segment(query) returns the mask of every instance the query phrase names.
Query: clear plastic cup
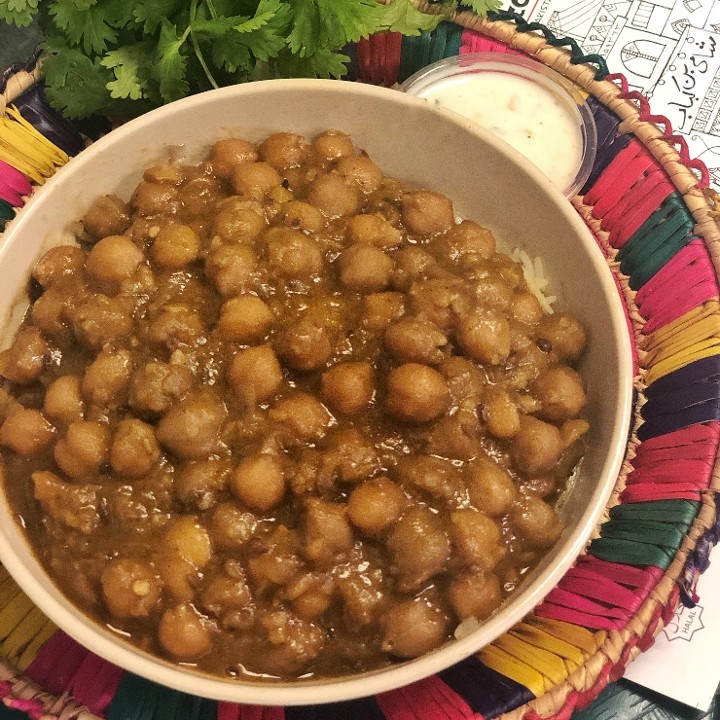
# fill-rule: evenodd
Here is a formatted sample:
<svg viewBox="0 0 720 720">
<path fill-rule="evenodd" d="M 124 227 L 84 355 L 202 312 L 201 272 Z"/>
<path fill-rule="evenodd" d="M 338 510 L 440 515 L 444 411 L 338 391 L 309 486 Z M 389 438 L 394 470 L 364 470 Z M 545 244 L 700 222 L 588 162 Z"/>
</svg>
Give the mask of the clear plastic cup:
<svg viewBox="0 0 720 720">
<path fill-rule="evenodd" d="M 460 114 L 486 128 L 511 145 L 537 167 L 569 198 L 577 194 L 589 177 L 597 151 L 597 132 L 592 112 L 577 88 L 560 74 L 537 61 L 518 54 L 488 52 L 465 54 L 443 59 L 424 68 L 407 79 L 400 89 L 409 94 L 425 98 L 436 105 Z"/>
</svg>

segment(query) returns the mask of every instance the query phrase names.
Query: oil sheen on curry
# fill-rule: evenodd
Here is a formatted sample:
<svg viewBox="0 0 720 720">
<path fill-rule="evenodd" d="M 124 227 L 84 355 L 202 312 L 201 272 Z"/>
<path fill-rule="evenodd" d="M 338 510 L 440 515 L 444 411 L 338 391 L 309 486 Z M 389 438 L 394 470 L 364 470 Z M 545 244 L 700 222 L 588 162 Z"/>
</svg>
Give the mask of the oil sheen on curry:
<svg viewBox="0 0 720 720">
<path fill-rule="evenodd" d="M 5 491 L 37 555 L 56 584 L 83 612 L 149 652 L 221 677 L 283 678 L 339 676 L 381 667 L 426 653 L 449 641 L 462 620 L 488 618 L 558 538 L 563 528 L 555 506 L 582 454 L 586 392 L 575 366 L 586 344 L 586 330 L 574 316 L 547 310 L 527 284 L 521 265 L 497 250 L 492 233 L 471 219 L 458 221 L 450 198 L 387 176 L 346 134 L 330 131 L 313 138 L 278 132 L 255 144 L 240 138 L 220 139 L 200 165 L 169 163 L 149 167 L 130 199 L 100 196 L 78 224 L 75 241 L 49 249 L 31 273 L 31 309 L 9 348 L 0 354 L 0 448 Z"/>
</svg>

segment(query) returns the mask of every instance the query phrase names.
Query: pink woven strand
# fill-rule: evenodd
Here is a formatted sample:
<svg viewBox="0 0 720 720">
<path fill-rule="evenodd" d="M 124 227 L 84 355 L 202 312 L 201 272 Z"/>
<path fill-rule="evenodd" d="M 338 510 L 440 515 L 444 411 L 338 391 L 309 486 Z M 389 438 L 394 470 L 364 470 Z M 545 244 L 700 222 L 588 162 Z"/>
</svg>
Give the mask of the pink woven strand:
<svg viewBox="0 0 720 720">
<path fill-rule="evenodd" d="M 4 200 L 14 207 L 19 207 L 24 205 L 24 197 L 29 196 L 32 192 L 32 186 L 27 177 L 18 170 L 4 161 L 0 160 L 0 199 Z"/>
<path fill-rule="evenodd" d="M 69 683 L 68 688 L 76 701 L 80 704 L 85 705 L 95 714 L 104 714 L 114 697 L 123 675 L 123 670 L 115 665 L 94 654 L 90 653 L 83 661 L 75 674 Z"/>
<path fill-rule="evenodd" d="M 380 694 L 376 697 L 379 707 L 388 720 L 482 720 L 482 716 L 474 713 L 466 701 L 437 676 L 433 676 L 400 689 Z"/>
<path fill-rule="evenodd" d="M 590 629 L 601 630 L 621 630 L 625 625 L 625 623 L 606 617 L 584 612 L 579 609 L 573 609 L 555 604 L 545 601 L 534 610 L 536 616 L 559 620 Z"/>
<path fill-rule="evenodd" d="M 562 583 L 550 591 L 546 597 L 545 602 L 564 607 L 577 610 L 584 613 L 627 622 L 632 615 L 622 608 L 595 601 L 585 596 L 571 592 L 563 587 Z"/>
<path fill-rule="evenodd" d="M 523 55 L 525 54 L 512 48 L 506 44 L 492 39 L 473 30 L 465 29 L 462 33 L 459 53 L 462 54 L 482 52 L 493 52 L 506 53 L 518 55 Z"/>
<path fill-rule="evenodd" d="M 686 273 L 690 275 L 692 285 L 701 280 L 715 277 L 713 265 L 704 242 L 698 238 L 692 240 L 680 250 L 646 283 L 637 292 L 635 298 L 638 308 L 651 299 L 653 295 L 657 294 L 664 298 L 670 295 L 686 291 L 688 284 L 686 280 Z"/>
<path fill-rule="evenodd" d="M 712 422 L 706 424 L 694 425 L 674 431 L 670 433 L 645 440 L 636 448 L 636 455 L 631 462 L 634 467 L 655 462 L 664 462 L 668 457 L 708 458 L 714 461 L 718 443 L 720 439 L 720 422 Z"/>
<path fill-rule="evenodd" d="M 621 172 L 625 165 L 630 162 L 640 154 L 644 149 L 638 138 L 633 138 L 613 159 L 603 171 L 584 197 L 584 201 L 594 206 L 606 193 L 611 191 L 617 175 Z"/>
<path fill-rule="evenodd" d="M 612 579 L 594 571 L 590 568 L 576 567 L 567 572 L 560 582 L 563 589 L 601 602 L 615 605 L 632 613 L 636 611 L 642 601 L 642 596 L 633 590 L 629 589 Z"/>
<path fill-rule="evenodd" d="M 620 495 L 620 500 L 624 503 L 647 502 L 661 500 L 669 500 L 673 499 L 677 500 L 700 501 L 701 493 L 692 483 L 682 483 L 663 485 L 652 483 L 638 483 L 624 489 Z"/>
<path fill-rule="evenodd" d="M 625 484 L 630 485 L 649 482 L 660 483 L 675 483 L 679 477 L 686 478 L 694 486 L 700 489 L 707 487 L 712 473 L 712 465 L 699 460 L 681 460 L 677 461 L 669 461 L 662 465 L 655 464 L 648 466 L 641 466 L 629 473 Z"/>
<path fill-rule="evenodd" d="M 594 574 L 609 578 L 616 582 L 644 593 L 654 587 L 664 574 L 660 568 L 653 566 L 641 568 L 598 558 L 592 555 L 585 554 L 579 557 L 576 564 L 576 571 L 586 570 Z"/>
<path fill-rule="evenodd" d="M 697 284 L 678 296 L 673 295 L 675 302 L 665 302 L 662 307 L 654 308 L 652 314 L 646 317 L 646 321 L 641 330 L 642 334 L 649 335 L 661 328 L 677 320 L 687 313 L 708 301 L 718 297 L 718 287 L 715 280 L 707 279 Z"/>
<path fill-rule="evenodd" d="M 217 720 L 285 720 L 285 711 L 283 707 L 250 705 L 242 705 L 225 702 L 218 702 L 217 707 Z"/>
<path fill-rule="evenodd" d="M 401 33 L 387 32 L 372 34 L 369 38 L 360 39 L 356 47 L 359 79 L 370 84 L 384 86 L 391 86 L 397 81 L 401 60 L 401 49 L 402 37 Z"/>
<path fill-rule="evenodd" d="M 609 213 L 603 221 L 604 228 L 609 232 L 608 243 L 614 248 L 618 249 L 624 246 L 646 221 L 675 190 L 662 169 L 650 171 L 646 181 L 633 187 L 632 197 L 626 198 L 624 202 L 618 205 L 619 210 L 611 218 Z"/>
<path fill-rule="evenodd" d="M 612 181 L 602 196 L 598 198 L 592 209 L 592 213 L 594 217 L 601 219 L 615 207 L 631 189 L 635 184 L 642 180 L 646 173 L 655 166 L 655 159 L 648 153 L 641 153 L 622 164 L 613 160 L 603 173 L 603 177 L 607 172 L 611 177 Z M 622 150 L 615 159 L 620 157 Z"/>
<path fill-rule="evenodd" d="M 71 681 L 81 664 L 90 653 L 78 643 L 63 632 L 57 631 L 45 644 L 27 669 L 25 674 L 32 680 L 46 689 L 52 694 L 59 695 L 66 691 Z"/>
</svg>

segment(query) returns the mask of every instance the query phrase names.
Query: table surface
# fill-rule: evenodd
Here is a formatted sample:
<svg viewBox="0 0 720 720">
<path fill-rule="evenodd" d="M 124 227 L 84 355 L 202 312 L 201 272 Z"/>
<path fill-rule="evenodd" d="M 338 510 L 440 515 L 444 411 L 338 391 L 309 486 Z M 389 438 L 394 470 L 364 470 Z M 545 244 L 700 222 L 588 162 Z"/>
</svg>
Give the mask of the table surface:
<svg viewBox="0 0 720 720">
<path fill-rule="evenodd" d="M 619 1 L 601 0 L 506 0 L 504 8 L 546 25 L 559 35 L 574 37 L 586 53 L 598 52 L 606 58 L 611 72 L 623 72 L 632 86 L 649 96 L 653 113 L 667 115 L 673 122 L 673 127 L 686 137 L 693 157 L 701 157 L 709 168 L 716 188 L 720 191 L 720 172 L 715 175 L 713 146 L 720 143 L 720 121 L 713 116 L 701 117 L 700 106 L 712 92 L 708 88 L 705 95 L 695 93 L 699 111 L 691 117 L 672 99 L 680 96 L 677 71 L 682 72 L 682 63 L 688 43 L 695 48 L 703 41 L 713 48 L 717 41 L 718 52 L 717 67 L 710 66 L 704 74 L 712 80 L 710 87 L 714 90 L 720 83 L 720 3 L 713 0 L 695 0 L 691 3 L 675 0 Z M 687 707 L 626 680 L 620 680 L 607 687 L 590 707 L 572 715 L 574 720 L 720 720 L 720 694 L 707 713 Z M 13 63 L 25 61 L 31 54 L 42 36 L 36 26 L 20 29 L 0 23 L 0 72 Z M 675 90 L 675 95 L 665 95 L 668 85 Z M 13 719 L 25 715 L 12 711 Z M 0 720 L 8 716 L 0 711 Z M 720 167 L 720 151 L 717 156 Z"/>
</svg>

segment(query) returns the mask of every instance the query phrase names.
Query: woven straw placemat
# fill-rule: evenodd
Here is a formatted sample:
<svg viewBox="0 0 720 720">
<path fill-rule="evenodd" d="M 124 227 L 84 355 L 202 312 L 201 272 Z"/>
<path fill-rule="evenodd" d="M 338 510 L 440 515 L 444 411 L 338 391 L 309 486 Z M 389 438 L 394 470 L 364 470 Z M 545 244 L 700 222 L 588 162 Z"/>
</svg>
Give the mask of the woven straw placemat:
<svg viewBox="0 0 720 720">
<path fill-rule="evenodd" d="M 634 424 L 623 467 L 603 519 L 586 551 L 535 612 L 477 655 L 436 676 L 403 689 L 359 701 L 311 707 L 269 708 L 231 705 L 187 696 L 127 674 L 106 660 L 93 655 L 52 626 L 0 568 L 0 694 L 6 707 L 21 709 L 32 717 L 207 718 L 254 720 L 344 718 L 348 720 L 510 718 L 565 718 L 592 702 L 606 685 L 620 677 L 632 659 L 649 647 L 680 604 L 694 605 L 696 582 L 717 539 L 717 457 L 720 440 L 720 306 L 717 276 L 720 203 L 703 164 L 689 157 L 687 146 L 665 118 L 652 115 L 646 98 L 630 89 L 622 75 L 610 74 L 601 56 L 585 56 L 574 41 L 554 36 L 547 28 L 506 12 L 483 20 L 468 12 L 458 14 L 432 32 L 417 38 L 380 34 L 354 46 L 350 79 L 391 86 L 429 63 L 446 56 L 475 51 L 520 52 L 558 71 L 587 94 L 599 131 L 599 151 L 589 181 L 572 203 L 602 246 L 627 309 L 636 360 Z M 10 218 L 33 189 L 104 129 L 102 123 L 77 126 L 49 110 L 42 97 L 40 73 L 34 60 L 5 74 L 0 111 L 0 197 L 0 223 Z M 416 3 L 431 13 L 432 3 Z"/>
</svg>

